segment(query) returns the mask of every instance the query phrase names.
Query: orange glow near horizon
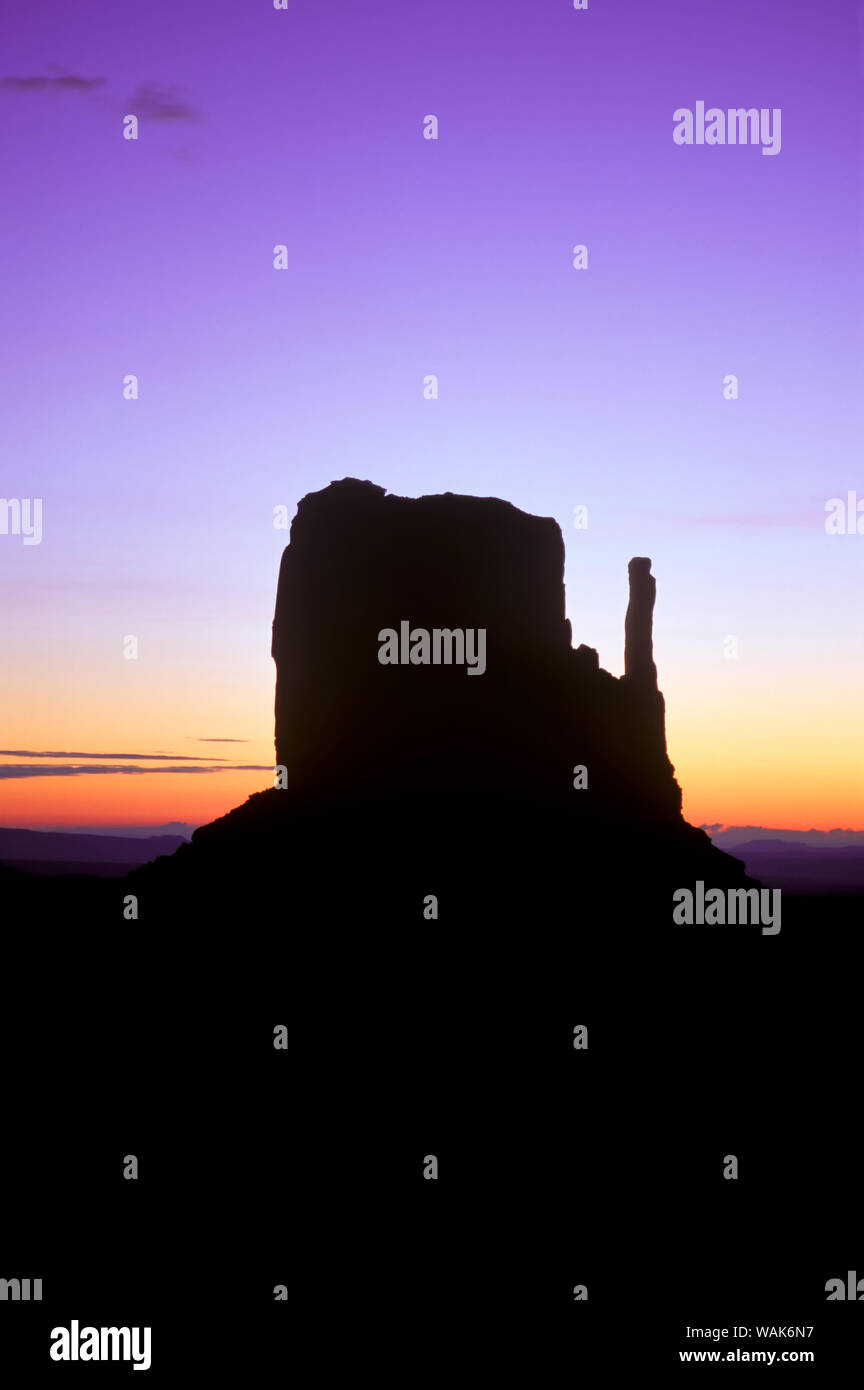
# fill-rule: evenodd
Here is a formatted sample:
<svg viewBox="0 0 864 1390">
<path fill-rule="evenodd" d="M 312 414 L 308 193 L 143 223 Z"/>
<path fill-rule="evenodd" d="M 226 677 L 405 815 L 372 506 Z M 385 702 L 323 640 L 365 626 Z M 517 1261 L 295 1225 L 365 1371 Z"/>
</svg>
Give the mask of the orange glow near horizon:
<svg viewBox="0 0 864 1390">
<path fill-rule="evenodd" d="M 683 813 L 691 825 L 714 824 L 803 830 L 860 829 L 864 826 L 864 739 L 855 731 L 861 724 L 850 695 L 817 701 L 812 690 L 798 688 L 800 704 L 794 711 L 764 697 L 756 701 L 750 688 L 717 687 L 700 689 L 681 703 L 683 712 L 667 711 L 667 746 L 683 796 Z"/>
<path fill-rule="evenodd" d="M 156 675 L 122 701 L 112 697 L 97 709 L 84 683 L 59 710 L 20 696 L 6 707 L 4 743 L 14 749 L 147 753 L 160 756 L 150 767 L 175 765 L 182 754 L 190 767 L 227 765 L 218 772 L 81 773 L 76 775 L 0 779 L 0 826 L 21 828 L 162 826 L 173 821 L 197 825 L 212 821 L 272 784 L 272 666 L 262 661 L 254 669 L 235 669 L 221 679 L 218 700 L 212 688 L 201 692 L 191 680 L 169 691 Z M 749 670 L 731 662 L 722 668 L 670 663 L 667 672 L 667 745 L 683 795 L 684 817 L 693 825 L 755 826 L 793 830 L 864 829 L 864 744 L 858 710 L 850 694 L 836 690 L 819 670 L 799 674 L 793 709 L 781 673 Z M 209 734 L 245 734 L 244 742 L 199 740 L 187 731 L 202 728 Z M 38 762 L 34 757 L 3 755 L 9 764 Z M 260 717 L 250 721 L 247 710 L 256 709 Z M 253 771 L 229 766 L 233 763 L 253 766 Z"/>
<path fill-rule="evenodd" d="M 182 822 L 194 825 L 208 823 L 243 803 L 250 794 L 272 787 L 272 776 L 265 772 L 228 770 L 214 774 L 148 773 L 141 775 L 80 775 L 73 777 L 43 777 L 6 780 L 0 787 L 0 826 L 34 829 L 83 825 L 124 828 Z M 760 826 L 797 830 L 863 827 L 860 780 L 836 767 L 832 776 L 814 787 L 804 785 L 795 763 L 783 765 L 763 751 L 758 774 L 748 785 L 741 781 L 741 762 L 729 758 L 723 748 L 691 744 L 682 737 L 669 749 L 684 793 L 683 813 L 693 825 Z"/>
<path fill-rule="evenodd" d="M 195 826 L 212 821 L 244 802 L 251 793 L 273 787 L 273 777 L 266 772 L 227 771 L 216 774 L 157 773 L 140 775 L 80 775 L 73 777 L 42 777 L 5 781 L 0 788 L 0 825 L 26 829 L 61 828 L 81 825 L 106 827 L 143 826 L 182 822 Z"/>
</svg>

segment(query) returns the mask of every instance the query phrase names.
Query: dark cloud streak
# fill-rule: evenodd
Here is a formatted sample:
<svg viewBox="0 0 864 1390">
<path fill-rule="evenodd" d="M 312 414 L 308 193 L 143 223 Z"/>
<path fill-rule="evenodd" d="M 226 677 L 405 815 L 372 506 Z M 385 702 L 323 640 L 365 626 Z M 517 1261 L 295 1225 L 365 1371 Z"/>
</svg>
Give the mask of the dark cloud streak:
<svg viewBox="0 0 864 1390">
<path fill-rule="evenodd" d="M 172 759 L 176 761 L 191 761 L 202 762 L 208 760 L 194 755 L 178 755 L 171 753 L 121 753 L 117 752 L 101 753 L 70 751 L 41 751 L 0 749 L 0 756 L 27 758 L 66 759 L 72 761 L 88 759 L 147 761 L 164 761 Z M 225 761 L 217 758 L 216 761 Z"/>
<path fill-rule="evenodd" d="M 146 119 L 166 121 L 177 120 L 198 120 L 198 112 L 179 95 L 179 88 L 167 87 L 151 82 L 138 84 L 127 104 L 127 112 Z"/>
<path fill-rule="evenodd" d="M 273 774 L 273 765 L 176 766 L 160 767 L 139 767 L 132 765 L 102 765 L 96 764 L 89 766 L 37 764 L 0 764 L 0 780 L 14 780 L 37 777 L 68 777 L 84 775 L 140 775 L 164 773 L 209 774 L 230 771 L 258 771 Z"/>
<path fill-rule="evenodd" d="M 67 74 L 55 77 L 31 76 L 21 77 L 11 76 L 0 79 L 0 86 L 14 91 L 90 91 L 105 85 L 107 81 L 105 77 L 85 78 L 72 74 Z"/>
</svg>

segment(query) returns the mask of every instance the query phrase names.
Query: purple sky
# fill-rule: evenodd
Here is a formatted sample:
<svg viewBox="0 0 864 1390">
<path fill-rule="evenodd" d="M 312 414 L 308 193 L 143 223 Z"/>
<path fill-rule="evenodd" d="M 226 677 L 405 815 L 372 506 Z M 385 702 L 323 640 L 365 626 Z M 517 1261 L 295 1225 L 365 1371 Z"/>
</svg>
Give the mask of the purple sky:
<svg viewBox="0 0 864 1390">
<path fill-rule="evenodd" d="M 42 749 L 122 747 L 188 752 L 190 737 L 243 737 L 244 764 L 270 757 L 273 671 L 267 645 L 283 531 L 273 530 L 273 508 L 349 474 L 406 494 L 448 490 L 497 495 L 560 521 L 568 548 L 568 608 L 575 639 L 598 647 L 605 667 L 620 672 L 628 558 L 651 554 L 658 580 L 657 661 L 669 708 L 670 753 L 698 812 L 713 820 L 826 825 L 864 821 L 860 596 L 864 537 L 825 536 L 825 501 L 864 485 L 861 457 L 862 53 L 858 5 L 849 0 L 729 0 L 721 5 L 594 0 L 580 13 L 567 0 L 291 1 L 283 13 L 268 0 L 153 0 L 145 6 L 49 1 L 7 14 L 0 71 L 4 294 L 2 496 L 44 498 L 42 545 L 0 535 L 8 746 Z M 782 108 L 782 152 L 766 158 L 757 147 L 677 147 L 672 138 L 674 109 L 706 105 Z M 117 700 L 129 674 L 117 655 L 124 633 L 141 635 L 140 687 Z M 742 761 L 744 747 L 766 753 L 755 787 Z M 141 116 L 138 142 L 122 139 L 122 117 Z M 571 268 L 574 243 L 589 246 L 589 270 Z M 126 373 L 139 375 L 140 399 L 121 398 Z M 425 374 L 439 375 L 439 400 L 422 399 Z M 722 399 L 725 374 L 739 376 L 739 400 Z M 288 245 L 289 270 L 272 269 L 275 244 Z M 191 818 L 167 796 L 168 776 L 163 821 Z M 426 114 L 440 120 L 438 141 L 421 137 Z M 571 526 L 576 504 L 589 506 L 588 530 Z M 739 660 L 723 659 L 726 635 L 740 638 Z M 809 767 L 808 786 L 784 766 Z"/>
</svg>

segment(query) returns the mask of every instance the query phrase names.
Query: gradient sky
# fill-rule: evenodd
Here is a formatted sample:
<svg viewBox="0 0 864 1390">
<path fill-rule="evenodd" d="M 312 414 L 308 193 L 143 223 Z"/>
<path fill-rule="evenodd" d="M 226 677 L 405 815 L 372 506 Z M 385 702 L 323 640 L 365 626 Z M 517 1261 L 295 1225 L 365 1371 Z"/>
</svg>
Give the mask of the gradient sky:
<svg viewBox="0 0 864 1390">
<path fill-rule="evenodd" d="M 691 822 L 811 827 L 864 825 L 863 537 L 825 534 L 825 501 L 864 488 L 862 456 L 862 21 L 854 0 L 729 0 L 718 6 L 683 0 L 591 0 L 583 13 L 566 0 L 290 0 L 287 12 L 264 0 L 156 0 L 131 8 L 100 0 L 51 0 L 4 14 L 0 86 L 4 292 L 1 496 L 44 499 L 43 543 L 1 534 L 0 824 L 29 827 L 204 822 L 271 783 L 274 679 L 268 644 L 284 532 L 273 528 L 273 509 L 345 475 L 371 479 L 405 496 L 446 490 L 504 497 L 563 526 L 569 618 L 609 671 L 621 674 L 629 557 L 650 554 L 658 585 L 654 650 L 666 699 L 669 748 Z M 702 100 L 709 106 L 782 108 L 782 150 L 675 145 L 672 112 Z M 140 139 L 121 138 L 126 113 L 140 115 Z M 573 244 L 589 246 L 589 270 L 572 269 Z M 123 400 L 125 374 L 139 375 L 140 399 Z M 439 400 L 423 400 L 425 374 L 439 375 Z M 726 373 L 740 377 L 739 400 L 723 400 Z M 275 244 L 288 245 L 289 270 L 273 270 Z M 422 139 L 426 114 L 439 119 L 439 140 Z M 125 635 L 138 636 L 139 660 L 123 659 Z M 572 528 L 578 504 L 588 505 L 588 529 Z M 738 638 L 738 659 L 723 656 L 726 637 Z"/>
</svg>

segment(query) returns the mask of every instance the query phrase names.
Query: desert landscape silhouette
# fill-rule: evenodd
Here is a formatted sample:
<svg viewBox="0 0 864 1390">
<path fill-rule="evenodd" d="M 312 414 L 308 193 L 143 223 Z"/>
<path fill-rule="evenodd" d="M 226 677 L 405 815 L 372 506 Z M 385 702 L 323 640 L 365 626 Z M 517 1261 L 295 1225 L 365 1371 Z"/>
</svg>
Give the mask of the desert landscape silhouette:
<svg viewBox="0 0 864 1390">
<path fill-rule="evenodd" d="M 614 678 L 565 619 L 561 530 L 498 499 L 446 494 L 407 499 L 349 477 L 301 499 L 281 563 L 271 639 L 276 672 L 274 785 L 194 832 L 191 841 L 123 874 L 38 876 L 1 866 L 4 902 L 21 931 L 9 967 L 40 1016 L 68 1018 L 69 1056 L 40 1063 L 63 1080 L 65 1126 L 73 1128 L 79 1078 L 134 1073 L 135 1118 L 143 1102 L 173 1154 L 213 1154 L 183 1211 L 185 1238 L 217 1269 L 228 1259 L 221 1225 L 212 1221 L 226 1190 L 244 1195 L 230 1241 L 232 1267 L 253 1267 L 268 1240 L 274 1284 L 291 1261 L 305 1328 L 329 1328 L 333 1248 L 375 1253 L 386 1314 L 422 1338 L 431 1321 L 465 1326 L 478 1344 L 499 1325 L 501 1280 L 514 1307 L 554 1330 L 563 1290 L 584 1281 L 606 1309 L 583 1335 L 599 1347 L 611 1334 L 621 1277 L 618 1231 L 632 1250 L 663 1251 L 664 1279 L 638 1291 L 640 1336 L 662 1326 L 669 1285 L 681 1267 L 699 1269 L 699 1297 L 718 1307 L 733 1285 L 736 1304 L 766 1309 L 766 1269 L 786 1312 L 795 1289 L 820 1299 L 822 1272 L 845 1267 L 844 1204 L 857 1167 L 841 1072 L 832 1080 L 832 1057 L 853 1026 L 856 976 L 836 976 L 836 950 L 858 951 L 860 898 L 784 900 L 782 933 L 768 937 L 756 925 L 680 926 L 672 920 L 677 889 L 761 890 L 740 861 L 683 818 L 651 643 L 655 582 L 648 556 L 630 558 L 624 673 Z M 292 1057 L 297 1074 L 276 1113 L 259 1051 Z M 62 1179 L 70 1199 L 96 1179 L 98 1150 L 79 1152 Z M 162 1215 L 175 1160 L 167 1156 L 152 1199 L 154 1239 L 173 1240 Z M 472 677 L 455 633 L 485 631 L 485 670 Z M 717 1168 L 726 1151 L 740 1152 L 746 1180 L 731 1198 Z M 290 1238 L 273 1218 L 273 1190 L 291 1170 Z M 351 1322 L 355 1346 L 371 1352 L 377 1334 L 361 1300 Z M 797 1206 L 803 1124 L 807 1180 L 823 1194 L 818 1208 Z M 290 1054 L 276 1054 L 262 1031 L 287 1019 Z M 442 1182 L 423 1184 L 418 1163 L 426 1153 L 442 1157 Z M 52 1182 L 42 1150 L 29 1154 L 31 1181 Z M 756 1230 L 766 1263 L 736 1259 Z M 576 1032 L 591 1037 L 588 1067 L 573 1062 Z M 809 1049 L 791 1065 L 772 1065 L 802 1043 Z M 259 1316 L 252 1285 L 242 1293 L 249 1318 Z M 218 1048 L 210 1052 L 210 1018 L 221 1019 Z M 274 1167 L 260 1182 L 261 1150 Z"/>
</svg>

